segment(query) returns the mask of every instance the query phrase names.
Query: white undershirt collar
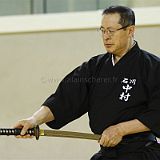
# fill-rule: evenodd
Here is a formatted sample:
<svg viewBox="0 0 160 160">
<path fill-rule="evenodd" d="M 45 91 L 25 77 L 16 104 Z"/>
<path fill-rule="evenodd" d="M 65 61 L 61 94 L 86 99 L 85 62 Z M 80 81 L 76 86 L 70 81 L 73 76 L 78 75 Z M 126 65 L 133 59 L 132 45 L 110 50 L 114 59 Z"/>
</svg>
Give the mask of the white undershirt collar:
<svg viewBox="0 0 160 160">
<path fill-rule="evenodd" d="M 112 53 L 112 65 L 115 66 L 114 55 Z M 135 40 L 133 44 L 133 45 L 130 49 L 134 47 L 136 43 Z"/>
</svg>

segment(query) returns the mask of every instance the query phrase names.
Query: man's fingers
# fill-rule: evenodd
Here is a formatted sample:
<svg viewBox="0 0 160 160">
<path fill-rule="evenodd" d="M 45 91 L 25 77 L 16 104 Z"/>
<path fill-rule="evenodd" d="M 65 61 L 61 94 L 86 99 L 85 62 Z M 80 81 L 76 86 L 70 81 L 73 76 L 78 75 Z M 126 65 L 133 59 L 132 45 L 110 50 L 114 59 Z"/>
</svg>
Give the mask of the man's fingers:
<svg viewBox="0 0 160 160">
<path fill-rule="evenodd" d="M 28 125 L 24 125 L 22 129 L 20 134 L 22 135 L 22 136 L 26 134 L 27 131 L 30 127 Z"/>
<path fill-rule="evenodd" d="M 110 140 L 107 145 L 107 147 L 114 147 L 116 144 L 117 143 L 113 140 Z"/>
<path fill-rule="evenodd" d="M 14 128 L 18 128 L 22 129 L 20 134 L 21 136 L 25 135 L 27 131 L 30 127 L 29 123 L 25 120 L 21 120 L 12 127 Z M 17 136 L 17 138 L 18 138 L 18 137 Z"/>
<path fill-rule="evenodd" d="M 107 136 L 106 135 L 102 135 L 100 140 L 99 143 L 101 145 L 105 147 L 106 146 L 107 146 L 109 140 Z"/>
<path fill-rule="evenodd" d="M 112 139 L 110 138 L 106 135 L 102 134 L 100 141 L 99 139 L 99 144 L 103 146 L 104 147 L 115 147 L 120 141 L 120 140 L 113 138 Z"/>
<path fill-rule="evenodd" d="M 99 144 L 102 145 L 104 144 L 104 137 L 102 135 L 99 141 Z"/>
<path fill-rule="evenodd" d="M 35 125 L 35 120 L 32 119 L 34 118 L 26 118 L 28 119 L 23 119 L 18 121 L 13 127 L 13 128 L 17 128 L 21 129 L 21 131 L 20 135 L 14 136 L 17 138 L 31 138 L 34 137 L 29 134 L 26 134 L 28 130 L 29 129 L 34 127 Z"/>
<path fill-rule="evenodd" d="M 34 137 L 28 134 L 24 135 L 23 136 L 21 135 L 14 136 L 17 138 L 32 138 Z"/>
</svg>

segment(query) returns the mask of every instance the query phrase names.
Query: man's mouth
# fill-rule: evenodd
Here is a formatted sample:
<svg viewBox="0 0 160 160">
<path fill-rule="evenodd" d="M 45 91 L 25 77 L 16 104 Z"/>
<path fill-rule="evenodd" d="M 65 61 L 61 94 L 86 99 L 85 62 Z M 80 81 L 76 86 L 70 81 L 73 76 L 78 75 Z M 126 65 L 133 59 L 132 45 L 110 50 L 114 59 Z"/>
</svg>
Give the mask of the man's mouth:
<svg viewBox="0 0 160 160">
<path fill-rule="evenodd" d="M 105 45 L 107 48 L 112 46 L 114 44 L 105 44 Z"/>
</svg>

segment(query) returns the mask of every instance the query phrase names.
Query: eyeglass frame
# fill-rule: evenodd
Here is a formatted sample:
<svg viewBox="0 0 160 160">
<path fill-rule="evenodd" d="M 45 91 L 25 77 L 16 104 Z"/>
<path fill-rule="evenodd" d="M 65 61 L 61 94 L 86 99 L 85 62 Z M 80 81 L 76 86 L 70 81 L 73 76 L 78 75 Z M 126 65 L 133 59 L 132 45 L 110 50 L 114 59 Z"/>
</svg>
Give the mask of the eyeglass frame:
<svg viewBox="0 0 160 160">
<path fill-rule="evenodd" d="M 102 32 L 103 36 L 107 31 L 107 33 L 109 36 L 113 36 L 115 33 L 115 32 L 126 28 L 132 25 L 126 25 L 126 26 L 119 28 L 113 31 L 109 29 L 105 30 L 107 29 L 102 30 L 103 27 L 101 26 L 98 30 Z"/>
</svg>

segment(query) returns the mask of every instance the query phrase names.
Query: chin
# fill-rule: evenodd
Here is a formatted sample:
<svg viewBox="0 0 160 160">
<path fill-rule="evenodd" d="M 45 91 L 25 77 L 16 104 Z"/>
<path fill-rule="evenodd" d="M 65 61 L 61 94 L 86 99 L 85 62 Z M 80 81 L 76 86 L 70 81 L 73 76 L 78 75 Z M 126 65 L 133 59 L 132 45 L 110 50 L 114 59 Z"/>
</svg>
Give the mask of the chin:
<svg viewBox="0 0 160 160">
<path fill-rule="evenodd" d="M 110 53 L 113 53 L 114 51 L 114 50 L 110 48 L 106 48 L 106 51 Z"/>
</svg>

